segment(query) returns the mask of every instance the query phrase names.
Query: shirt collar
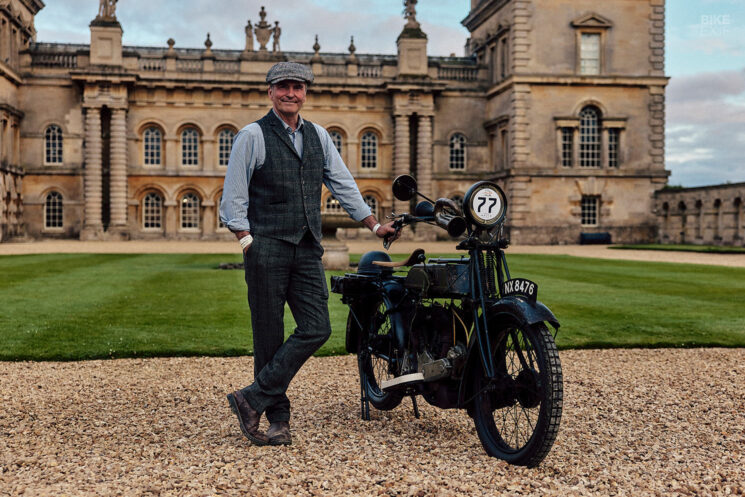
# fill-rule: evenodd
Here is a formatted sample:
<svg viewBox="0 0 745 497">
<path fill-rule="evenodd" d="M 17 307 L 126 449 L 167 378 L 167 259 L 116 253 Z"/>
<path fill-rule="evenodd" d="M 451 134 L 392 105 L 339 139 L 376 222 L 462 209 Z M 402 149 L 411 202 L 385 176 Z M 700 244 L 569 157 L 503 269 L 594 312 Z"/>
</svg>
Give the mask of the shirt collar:
<svg viewBox="0 0 745 497">
<path fill-rule="evenodd" d="M 274 108 L 272 108 L 272 111 L 280 122 L 284 129 L 289 133 L 293 133 L 293 131 L 290 126 L 286 124 L 278 114 Z M 298 116 L 298 125 L 295 131 L 295 132 L 300 131 L 302 130 L 304 123 L 304 122 L 301 116 Z"/>
</svg>

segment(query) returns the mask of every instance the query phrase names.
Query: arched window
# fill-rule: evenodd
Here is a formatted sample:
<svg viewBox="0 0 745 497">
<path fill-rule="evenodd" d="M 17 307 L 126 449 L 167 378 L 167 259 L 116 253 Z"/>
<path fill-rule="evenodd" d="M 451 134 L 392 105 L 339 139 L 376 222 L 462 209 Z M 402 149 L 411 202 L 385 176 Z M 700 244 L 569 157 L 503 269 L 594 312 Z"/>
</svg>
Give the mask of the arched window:
<svg viewBox="0 0 745 497">
<path fill-rule="evenodd" d="M 144 130 L 143 137 L 143 161 L 144 165 L 159 166 L 162 164 L 162 132 L 157 126 L 149 126 Z"/>
<path fill-rule="evenodd" d="M 340 155 L 342 154 L 343 140 L 343 135 L 339 131 L 335 130 L 330 130 L 329 134 L 334 145 Z"/>
<path fill-rule="evenodd" d="M 227 166 L 229 161 L 232 145 L 236 134 L 234 130 L 230 129 L 224 129 L 219 132 L 218 139 L 218 166 Z"/>
<path fill-rule="evenodd" d="M 579 133 L 580 137 L 579 150 L 579 163 L 580 167 L 590 167 L 597 168 L 601 166 L 601 131 L 600 114 L 599 109 L 589 106 L 582 109 L 579 115 L 580 119 L 580 126 Z"/>
<path fill-rule="evenodd" d="M 324 212 L 329 213 L 341 213 L 342 209 L 341 205 L 338 200 L 331 195 L 329 195 L 326 199 L 324 206 Z"/>
<path fill-rule="evenodd" d="M 181 199 L 181 206 L 180 210 L 181 214 L 181 228 L 186 229 L 190 229 L 199 228 L 200 222 L 199 216 L 200 210 L 200 201 L 198 196 L 193 193 L 186 193 Z"/>
<path fill-rule="evenodd" d="M 45 228 L 50 229 L 59 228 L 63 228 L 63 197 L 59 192 L 53 191 L 48 194 L 45 199 L 44 224 Z"/>
<path fill-rule="evenodd" d="M 163 198 L 157 193 L 151 192 L 146 194 L 142 201 L 142 227 L 145 229 L 160 230 L 163 226 Z"/>
<path fill-rule="evenodd" d="M 466 142 L 466 138 L 463 134 L 457 133 L 450 138 L 450 143 L 449 148 L 450 152 L 449 161 L 449 166 L 450 170 L 465 170 L 466 158 L 466 150 L 465 146 Z"/>
<path fill-rule="evenodd" d="M 188 127 L 181 132 L 181 141 L 182 159 L 181 164 L 184 166 L 195 166 L 199 165 L 199 133 L 196 128 Z"/>
<path fill-rule="evenodd" d="M 373 215 L 377 218 L 378 216 L 378 205 L 379 203 L 377 198 L 373 195 L 368 194 L 363 197 L 363 198 L 365 202 L 370 208 Z"/>
<path fill-rule="evenodd" d="M 45 131 L 45 164 L 63 164 L 63 142 L 62 129 L 57 125 L 54 124 L 47 127 Z"/>
<path fill-rule="evenodd" d="M 363 134 L 361 140 L 361 168 L 368 169 L 377 168 L 378 156 L 378 137 L 374 132 L 368 131 Z"/>
</svg>

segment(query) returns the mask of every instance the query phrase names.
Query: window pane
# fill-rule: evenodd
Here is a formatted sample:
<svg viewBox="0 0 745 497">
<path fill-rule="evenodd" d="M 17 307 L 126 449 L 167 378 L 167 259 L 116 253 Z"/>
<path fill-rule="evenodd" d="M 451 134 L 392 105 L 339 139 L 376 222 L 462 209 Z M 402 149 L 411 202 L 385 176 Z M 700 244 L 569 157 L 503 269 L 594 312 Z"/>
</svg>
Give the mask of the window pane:
<svg viewBox="0 0 745 497">
<path fill-rule="evenodd" d="M 600 73 L 600 34 L 594 33 L 581 33 L 581 42 L 580 55 L 581 63 L 580 74 L 595 75 Z"/>
<path fill-rule="evenodd" d="M 586 107 L 580 113 L 580 136 L 579 159 L 580 167 L 600 167 L 601 163 L 600 132 L 600 125 L 599 112 L 594 107 Z"/>
<path fill-rule="evenodd" d="M 219 133 L 218 142 L 218 164 L 221 166 L 227 166 L 229 161 L 231 151 L 234 138 L 236 133 L 230 129 L 224 129 Z"/>
<path fill-rule="evenodd" d="M 565 127 L 561 129 L 562 135 L 562 143 L 561 147 L 562 155 L 561 160 L 562 166 L 567 167 L 573 166 L 573 139 L 574 129 L 572 128 Z"/>
<path fill-rule="evenodd" d="M 582 226 L 598 226 L 598 209 L 600 200 L 599 196 L 582 196 L 581 203 L 581 222 Z"/>
<path fill-rule="evenodd" d="M 143 209 L 142 207 L 143 217 L 142 221 L 144 229 L 162 229 L 162 197 L 156 193 L 148 193 L 143 200 Z"/>
<path fill-rule="evenodd" d="M 199 135 L 196 129 L 192 128 L 187 128 L 181 133 L 182 143 L 182 165 L 189 166 L 194 166 L 198 165 L 199 145 Z"/>
<path fill-rule="evenodd" d="M 199 212 L 200 204 L 199 199 L 194 193 L 188 193 L 182 197 L 181 206 L 181 228 L 199 228 Z"/>
<path fill-rule="evenodd" d="M 377 166 L 378 144 L 377 135 L 371 132 L 368 132 L 362 135 L 361 146 L 362 155 L 361 166 L 363 168 L 376 168 Z"/>
<path fill-rule="evenodd" d="M 331 195 L 329 195 L 326 199 L 324 207 L 324 212 L 331 213 L 342 213 L 342 208 L 338 200 Z"/>
<path fill-rule="evenodd" d="M 337 131 L 330 131 L 329 134 L 335 147 L 341 156 L 342 153 L 343 139 L 342 134 Z"/>
<path fill-rule="evenodd" d="M 62 131 L 60 127 L 56 125 L 50 125 L 45 132 L 45 162 L 49 164 L 60 164 L 63 162 L 62 155 Z"/>
<path fill-rule="evenodd" d="M 466 140 L 464 135 L 460 134 L 454 134 L 450 140 L 450 155 L 449 166 L 451 170 L 465 170 L 465 146 Z"/>
<path fill-rule="evenodd" d="M 63 198 L 61 194 L 57 192 L 51 192 L 46 196 L 45 207 L 45 228 L 63 228 Z"/>
<path fill-rule="evenodd" d="M 372 195 L 366 195 L 363 197 L 365 202 L 370 208 L 374 216 L 378 217 L 378 201 L 376 197 Z"/>
<path fill-rule="evenodd" d="M 150 127 L 145 130 L 143 138 L 144 142 L 144 165 L 161 165 L 162 139 L 161 131 L 156 127 Z"/>
<path fill-rule="evenodd" d="M 619 165 L 619 147 L 620 129 L 608 129 L 608 166 L 610 167 L 617 168 Z"/>
</svg>

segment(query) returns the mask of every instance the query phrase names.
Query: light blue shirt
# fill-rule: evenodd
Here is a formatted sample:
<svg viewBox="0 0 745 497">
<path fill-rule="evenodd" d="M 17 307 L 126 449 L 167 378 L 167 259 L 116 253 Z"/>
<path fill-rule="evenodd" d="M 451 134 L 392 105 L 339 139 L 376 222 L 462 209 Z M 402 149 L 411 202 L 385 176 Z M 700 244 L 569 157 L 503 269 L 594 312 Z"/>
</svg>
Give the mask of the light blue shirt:
<svg viewBox="0 0 745 497">
<path fill-rule="evenodd" d="M 250 123 L 235 136 L 225 178 L 222 199 L 220 206 L 220 219 L 232 231 L 250 231 L 250 224 L 247 217 L 249 202 L 249 185 L 254 171 L 264 165 L 266 152 L 263 134 L 259 123 Z M 353 177 L 342 160 L 327 131 L 319 125 L 312 123 L 315 128 L 323 150 L 324 158 L 323 183 L 353 219 L 359 222 L 371 214 L 371 209 L 364 201 Z M 299 156 L 303 155 L 303 133 L 304 121 L 299 116 L 298 127 L 294 132 L 286 123 L 282 122 Z"/>
</svg>

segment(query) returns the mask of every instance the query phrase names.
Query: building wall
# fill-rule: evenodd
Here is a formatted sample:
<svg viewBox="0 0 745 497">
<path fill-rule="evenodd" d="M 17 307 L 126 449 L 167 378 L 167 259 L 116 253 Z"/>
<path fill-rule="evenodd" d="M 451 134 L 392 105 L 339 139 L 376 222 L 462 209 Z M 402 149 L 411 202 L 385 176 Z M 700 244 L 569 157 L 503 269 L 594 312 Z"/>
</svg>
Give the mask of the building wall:
<svg viewBox="0 0 745 497">
<path fill-rule="evenodd" d="M 471 33 L 465 57 L 429 57 L 421 70 L 413 59 L 426 38 L 415 28 L 402 30 L 398 55 L 284 52 L 203 49 L 124 47 L 121 53 L 104 53 L 111 45 L 96 45 L 102 36 L 122 37 L 117 21 L 92 21 L 92 45 L 30 44 L 17 57 L 19 81 L 0 83 L 0 94 L 16 95 L 7 133 L 18 137 L 5 156 L 15 153 L 26 174 L 23 184 L 27 234 L 34 237 L 61 236 L 89 238 L 228 238 L 232 235 L 219 225 L 217 213 L 225 167 L 218 164 L 218 132 L 226 127 L 236 131 L 269 111 L 264 75 L 276 61 L 293 60 L 310 64 L 317 77 L 301 115 L 343 136 L 341 154 L 364 194 L 374 197 L 379 217 L 407 207 L 394 201 L 389 188 L 394 177 L 405 172 L 416 176 L 424 192 L 435 197 L 461 197 L 476 180 L 492 179 L 504 188 L 509 198 L 508 228 L 515 243 L 576 243 L 582 231 L 608 231 L 615 241 L 646 241 L 655 237 L 654 192 L 664 185 L 664 86 L 664 2 L 660 0 L 616 0 L 598 3 L 588 0 L 474 0 L 464 23 Z M 608 153 L 608 128 L 620 130 L 619 167 L 610 167 L 606 155 L 598 168 L 561 165 L 562 127 L 579 127 L 581 110 L 589 104 L 600 110 L 603 155 Z M 578 67 L 579 33 L 601 33 L 600 74 L 580 74 Z M 144 164 L 144 130 L 151 125 L 161 130 L 163 142 L 160 165 Z M 199 164 L 182 166 L 182 130 L 190 125 L 199 130 Z M 52 191 L 64 198 L 64 227 L 45 228 L 44 203 Z M 184 195 L 195 194 L 199 201 L 199 228 L 181 228 Z M 62 162 L 46 161 L 47 131 L 53 125 L 62 129 Z M 377 168 L 362 168 L 362 135 L 372 131 L 378 142 Z M 162 203 L 161 223 L 156 227 L 144 227 L 144 199 L 155 193 Z M 451 144 L 455 136 L 464 136 L 464 168 L 451 169 Z M 598 197 L 596 223 L 583 225 L 583 196 Z M 321 208 L 325 210 L 328 192 L 324 191 Z M 97 66 L 98 58 L 112 62 Z"/>
<path fill-rule="evenodd" d="M 706 187 L 662 190 L 655 195 L 655 211 L 659 228 L 658 241 L 662 243 L 681 244 L 696 244 L 745 246 L 745 211 L 743 203 L 745 199 L 745 183 L 738 183 Z"/>
</svg>

